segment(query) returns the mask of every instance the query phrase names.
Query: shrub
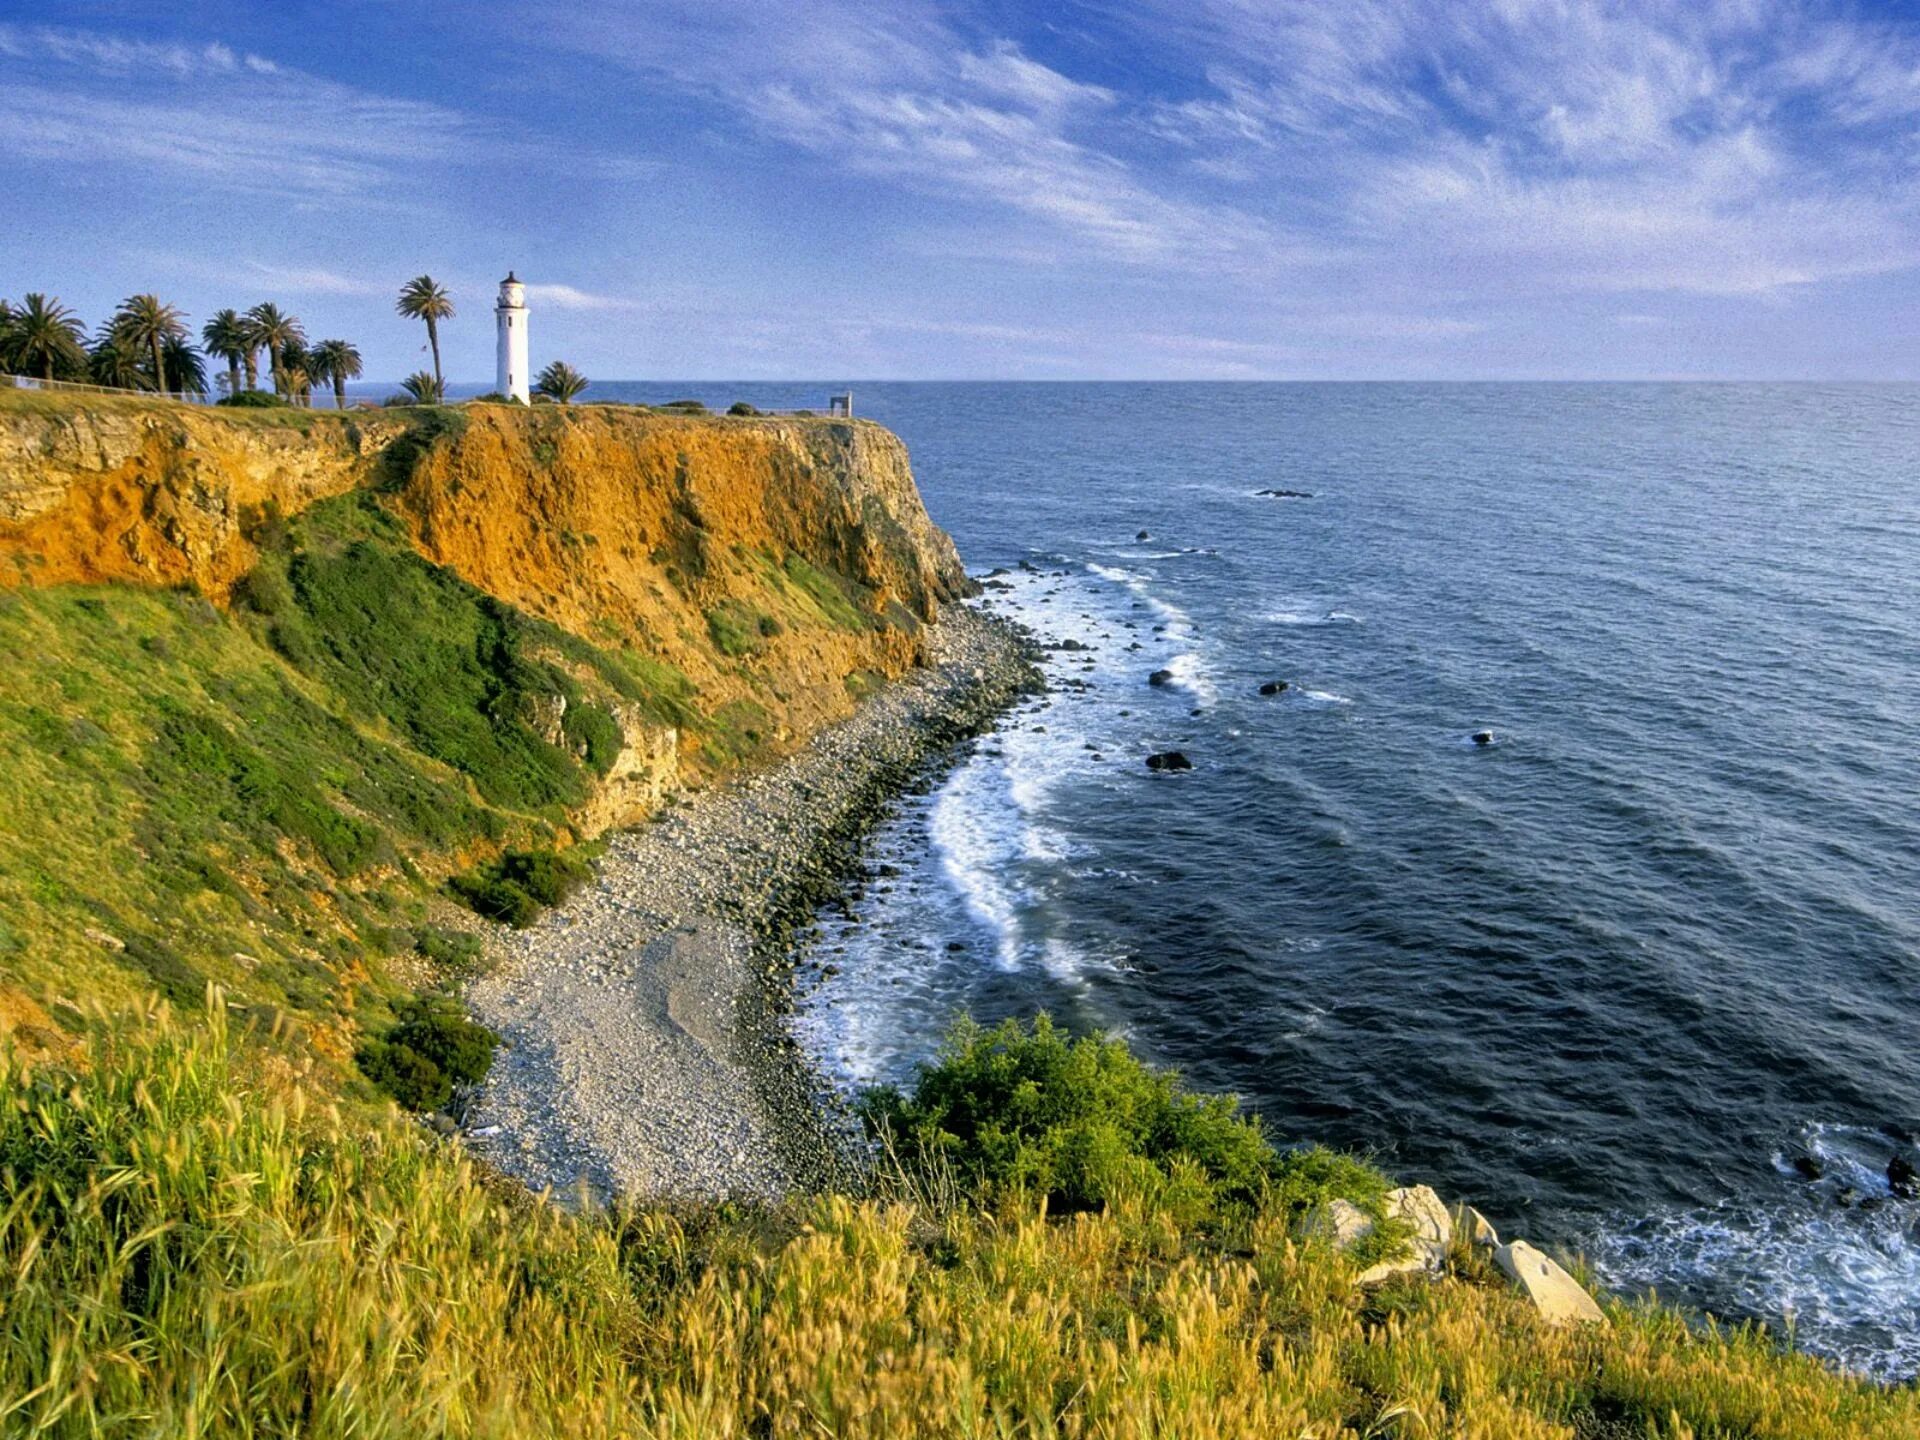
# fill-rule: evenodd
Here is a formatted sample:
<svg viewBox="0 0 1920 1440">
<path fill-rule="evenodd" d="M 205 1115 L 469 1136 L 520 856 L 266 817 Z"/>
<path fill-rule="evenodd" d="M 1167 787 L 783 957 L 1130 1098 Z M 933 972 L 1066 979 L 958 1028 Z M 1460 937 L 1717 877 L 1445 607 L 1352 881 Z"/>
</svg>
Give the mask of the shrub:
<svg viewBox="0 0 1920 1440">
<path fill-rule="evenodd" d="M 494 391 L 473 397 L 468 403 L 477 404 L 525 404 L 518 397 Z"/>
<path fill-rule="evenodd" d="M 451 1099 L 452 1083 L 435 1062 L 404 1044 L 370 1040 L 356 1050 L 355 1060 L 364 1075 L 380 1090 L 410 1111 L 429 1111 L 441 1108 Z"/>
<path fill-rule="evenodd" d="M 523 929 L 532 924 L 544 908 L 558 905 L 593 877 L 592 865 L 576 855 L 548 850 L 508 850 L 493 864 L 457 877 L 451 883 L 455 892 L 479 914 Z"/>
<path fill-rule="evenodd" d="M 492 1030 L 468 1019 L 451 1000 L 427 996 L 400 1008 L 401 1023 L 386 1037 L 388 1044 L 406 1047 L 436 1065 L 451 1081 L 461 1084 L 476 1084 L 486 1076 L 499 1038 Z"/>
<path fill-rule="evenodd" d="M 399 1022 L 381 1038 L 363 1043 L 355 1053 L 356 1064 L 372 1083 L 407 1109 L 418 1111 L 440 1109 L 450 1101 L 454 1084 L 476 1084 L 485 1077 L 500 1038 L 493 1031 L 466 1018 L 450 999 L 426 996 L 397 1006 Z"/>
<path fill-rule="evenodd" d="M 416 933 L 414 942 L 417 952 L 445 972 L 457 975 L 470 973 L 477 968 L 483 949 L 481 938 L 470 934 L 434 927 L 426 927 Z"/>
<path fill-rule="evenodd" d="M 708 408 L 703 401 L 695 399 L 683 399 L 665 403 L 660 408 L 667 410 L 701 414 L 708 413 Z"/>
<path fill-rule="evenodd" d="M 732 416 L 749 417 L 758 417 L 764 413 L 749 402 L 743 401 L 736 401 L 729 408 L 727 413 Z"/>
<path fill-rule="evenodd" d="M 235 393 L 224 397 L 215 403 L 219 406 L 235 408 L 291 408 L 290 402 L 280 395 L 265 391 L 249 390 Z"/>
<path fill-rule="evenodd" d="M 1174 1073 L 1145 1066 L 1120 1042 L 1092 1036 L 1071 1040 L 1043 1014 L 1028 1028 L 1011 1019 L 991 1031 L 965 1021 L 950 1035 L 936 1062 L 921 1069 L 911 1097 L 887 1087 L 868 1092 L 860 1108 L 871 1133 L 888 1139 L 910 1171 L 952 1167 L 965 1185 L 986 1197 L 1044 1194 L 1055 1211 L 1097 1210 L 1124 1197 L 1150 1197 L 1191 1222 L 1215 1213 L 1221 1205 L 1260 1201 L 1279 1183 L 1303 1202 L 1327 1192 L 1378 1196 L 1385 1183 L 1358 1162 L 1284 1157 L 1267 1141 L 1257 1118 L 1242 1117 L 1233 1097 L 1196 1095 L 1185 1090 Z"/>
</svg>

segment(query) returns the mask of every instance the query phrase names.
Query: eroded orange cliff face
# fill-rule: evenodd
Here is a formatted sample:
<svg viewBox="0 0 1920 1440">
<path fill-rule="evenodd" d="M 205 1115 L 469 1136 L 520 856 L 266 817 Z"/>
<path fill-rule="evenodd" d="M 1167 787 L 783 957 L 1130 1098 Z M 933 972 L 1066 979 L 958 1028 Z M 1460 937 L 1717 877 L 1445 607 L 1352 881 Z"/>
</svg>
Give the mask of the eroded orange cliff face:
<svg viewBox="0 0 1920 1440">
<path fill-rule="evenodd" d="M 406 420 L 373 412 L 363 416 L 231 414 L 113 398 L 79 400 L 0 393 L 0 586 L 116 581 L 165 585 L 192 584 L 221 601 L 258 558 L 250 534 L 275 507 L 288 514 L 367 481 L 384 449 L 408 428 Z"/>
<path fill-rule="evenodd" d="M 871 422 L 668 414 L 625 407 L 468 406 L 440 411 L 226 412 L 127 402 L 52 404 L 0 396 L 0 587 L 101 581 L 193 587 L 225 604 L 269 543 L 277 520 L 354 489 L 370 489 L 407 527 L 422 555 L 488 592 L 602 646 L 637 653 L 681 672 L 694 688 L 693 705 L 750 749 L 785 750 L 851 709 L 858 693 L 877 678 L 897 676 L 922 656 L 921 628 L 968 585 L 950 540 L 926 517 L 900 440 Z"/>
</svg>

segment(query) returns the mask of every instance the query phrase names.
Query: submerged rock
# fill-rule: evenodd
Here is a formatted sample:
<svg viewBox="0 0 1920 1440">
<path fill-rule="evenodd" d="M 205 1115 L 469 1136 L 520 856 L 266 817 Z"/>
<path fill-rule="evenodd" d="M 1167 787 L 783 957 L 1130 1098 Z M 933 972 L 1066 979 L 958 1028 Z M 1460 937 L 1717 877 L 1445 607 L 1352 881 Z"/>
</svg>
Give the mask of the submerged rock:
<svg viewBox="0 0 1920 1440">
<path fill-rule="evenodd" d="M 1544 1320 L 1553 1325 L 1593 1324 L 1608 1325 L 1607 1318 L 1590 1294 L 1553 1260 L 1524 1240 L 1517 1240 L 1496 1249 L 1494 1256 L 1496 1263 L 1530 1299 Z"/>
<path fill-rule="evenodd" d="M 1490 730 L 1480 730 L 1473 733 L 1471 737 L 1473 743 L 1480 747 L 1490 746 L 1494 740 L 1494 733 Z"/>
<path fill-rule="evenodd" d="M 1172 684 L 1175 678 L 1174 673 L 1168 669 L 1160 669 L 1151 673 L 1148 678 L 1149 685 L 1157 687 L 1164 687 Z"/>
<path fill-rule="evenodd" d="M 1189 771 L 1194 768 L 1189 758 L 1179 751 L 1168 751 L 1153 754 L 1147 757 L 1145 763 L 1150 770 L 1159 771 Z"/>
<path fill-rule="evenodd" d="M 1897 1198 L 1905 1200 L 1920 1198 L 1920 1178 L 1913 1163 L 1905 1155 L 1897 1154 L 1890 1159 L 1886 1168 L 1886 1175 L 1892 1194 Z"/>
<path fill-rule="evenodd" d="M 1263 696 L 1272 696 L 1284 693 L 1290 688 L 1289 682 L 1282 680 L 1273 680 L 1261 684 L 1258 688 L 1258 693 Z"/>
<path fill-rule="evenodd" d="M 1149 541 L 1152 537 L 1149 531 L 1145 529 L 1140 529 L 1135 536 L 1136 541 Z"/>
<path fill-rule="evenodd" d="M 1298 490 L 1283 488 L 1268 488 L 1256 492 L 1260 497 L 1283 498 L 1297 498 L 1304 499 L 1313 498 L 1313 493 Z"/>
</svg>

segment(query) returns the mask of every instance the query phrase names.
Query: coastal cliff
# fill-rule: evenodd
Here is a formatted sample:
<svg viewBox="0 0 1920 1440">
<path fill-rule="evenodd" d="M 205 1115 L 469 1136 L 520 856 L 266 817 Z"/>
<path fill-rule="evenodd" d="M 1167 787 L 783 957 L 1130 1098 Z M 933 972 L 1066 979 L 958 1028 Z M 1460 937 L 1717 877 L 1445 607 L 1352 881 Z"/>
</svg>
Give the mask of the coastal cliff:
<svg viewBox="0 0 1920 1440">
<path fill-rule="evenodd" d="M 403 950 L 434 884 L 516 846 L 562 847 L 644 819 L 678 792 L 797 749 L 879 687 L 923 663 L 940 607 L 970 587 L 949 539 L 925 515 L 900 441 L 872 422 L 676 413 L 632 407 L 473 406 L 352 412 L 201 411 L 140 401 L 0 394 L 0 640 L 13 658 L 0 682 L 0 742 L 20 758 L 0 790 L 0 971 L 43 1002 L 157 986 L 183 1000 L 212 978 L 249 999 L 323 1018 L 346 1043 L 357 990 L 380 984 L 382 945 Z"/>
</svg>

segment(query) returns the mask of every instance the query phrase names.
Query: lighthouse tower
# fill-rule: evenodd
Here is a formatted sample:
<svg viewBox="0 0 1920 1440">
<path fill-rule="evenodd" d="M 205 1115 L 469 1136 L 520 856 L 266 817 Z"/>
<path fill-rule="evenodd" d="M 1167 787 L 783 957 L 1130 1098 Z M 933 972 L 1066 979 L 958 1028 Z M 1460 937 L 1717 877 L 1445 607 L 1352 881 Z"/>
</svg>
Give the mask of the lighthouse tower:
<svg viewBox="0 0 1920 1440">
<path fill-rule="evenodd" d="M 528 314 L 524 301 L 524 286 L 511 271 L 501 283 L 496 310 L 497 348 L 496 390 L 523 403 L 530 403 L 529 380 Z"/>
</svg>

